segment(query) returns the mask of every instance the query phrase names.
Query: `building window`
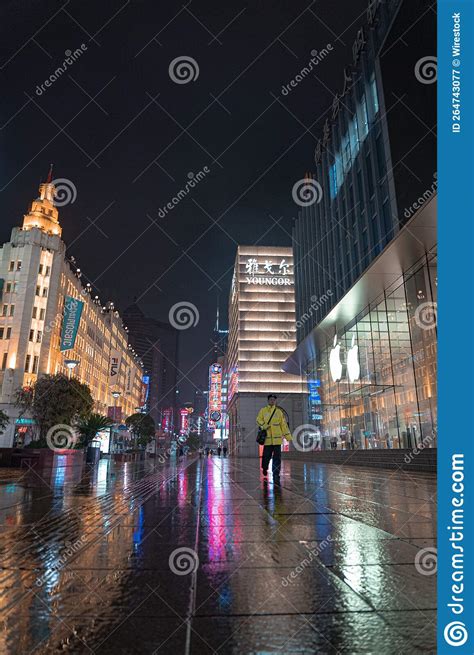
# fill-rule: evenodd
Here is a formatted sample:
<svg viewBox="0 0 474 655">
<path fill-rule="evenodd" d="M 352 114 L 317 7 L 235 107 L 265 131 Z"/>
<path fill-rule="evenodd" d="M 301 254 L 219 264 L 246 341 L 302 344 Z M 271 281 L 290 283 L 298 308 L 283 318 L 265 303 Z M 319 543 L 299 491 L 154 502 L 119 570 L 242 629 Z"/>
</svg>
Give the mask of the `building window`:
<svg viewBox="0 0 474 655">
<path fill-rule="evenodd" d="M 39 274 L 42 275 L 43 273 L 43 264 L 40 264 L 39 267 Z"/>
<path fill-rule="evenodd" d="M 37 318 L 37 308 L 38 307 L 34 306 L 32 312 L 32 318 L 35 319 Z"/>
<path fill-rule="evenodd" d="M 11 336 L 11 332 L 12 328 L 10 327 L 8 327 L 6 333 L 6 339 L 9 340 Z"/>
<path fill-rule="evenodd" d="M 43 289 L 42 296 L 45 297 L 47 297 L 48 293 L 48 288 L 46 287 L 44 288 Z"/>
<path fill-rule="evenodd" d="M 2 308 L 2 316 L 7 316 L 8 306 L 9 305 L 4 304 Z"/>
<path fill-rule="evenodd" d="M 11 317 L 14 316 L 15 305 L 10 305 L 10 309 L 9 314 Z"/>
<path fill-rule="evenodd" d="M 33 362 L 33 366 L 32 373 L 36 374 L 38 371 L 39 356 L 34 356 Z"/>
<path fill-rule="evenodd" d="M 34 329 L 30 329 L 29 336 L 29 341 L 33 341 L 34 339 Z"/>
<path fill-rule="evenodd" d="M 4 337 L 4 328 L 2 327 L 0 327 L 0 339 L 3 339 Z"/>
<path fill-rule="evenodd" d="M 6 352 L 3 354 L 2 363 L 2 370 L 4 371 L 6 368 L 7 362 L 8 352 Z"/>
<path fill-rule="evenodd" d="M 17 271 L 20 271 L 22 267 L 22 261 L 17 261 Z"/>
<path fill-rule="evenodd" d="M 40 330 L 37 331 L 36 341 L 39 343 L 41 343 L 42 339 L 42 331 Z"/>
<path fill-rule="evenodd" d="M 377 87 L 376 83 L 375 76 L 376 75 L 372 74 L 370 82 L 374 111 L 374 114 L 377 114 L 379 111 L 379 103 L 378 98 Z"/>
<path fill-rule="evenodd" d="M 14 271 L 14 267 L 15 263 L 14 261 L 10 261 L 9 266 L 9 270 L 10 272 Z"/>
<path fill-rule="evenodd" d="M 50 274 L 50 266 L 46 266 L 45 273 L 46 276 L 49 276 Z"/>
<path fill-rule="evenodd" d="M 36 296 L 40 296 L 41 294 L 41 289 L 39 285 L 37 285 L 36 288 Z"/>
<path fill-rule="evenodd" d="M 45 316 L 45 308 L 41 308 L 40 311 L 39 319 L 42 320 L 44 320 Z"/>
<path fill-rule="evenodd" d="M 30 372 L 30 367 L 31 355 L 29 354 L 26 355 L 25 364 L 25 372 Z"/>
<path fill-rule="evenodd" d="M 7 282 L 5 290 L 6 293 L 10 293 L 11 291 L 12 284 L 11 282 Z"/>
</svg>

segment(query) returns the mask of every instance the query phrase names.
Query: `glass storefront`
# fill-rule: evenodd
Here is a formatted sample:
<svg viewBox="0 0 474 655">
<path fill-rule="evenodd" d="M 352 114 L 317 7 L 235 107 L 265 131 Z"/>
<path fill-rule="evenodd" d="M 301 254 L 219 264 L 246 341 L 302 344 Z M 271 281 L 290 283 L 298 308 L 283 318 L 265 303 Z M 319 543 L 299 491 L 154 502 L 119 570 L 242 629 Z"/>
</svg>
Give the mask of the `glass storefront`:
<svg viewBox="0 0 474 655">
<path fill-rule="evenodd" d="M 436 447 L 437 417 L 436 405 L 437 393 L 437 337 L 436 322 L 437 280 L 436 252 L 431 252 L 408 271 L 377 299 L 336 334 L 328 335 L 316 358 L 309 363 L 306 372 L 308 388 L 309 420 L 317 429 L 317 449 L 370 449 Z"/>
</svg>

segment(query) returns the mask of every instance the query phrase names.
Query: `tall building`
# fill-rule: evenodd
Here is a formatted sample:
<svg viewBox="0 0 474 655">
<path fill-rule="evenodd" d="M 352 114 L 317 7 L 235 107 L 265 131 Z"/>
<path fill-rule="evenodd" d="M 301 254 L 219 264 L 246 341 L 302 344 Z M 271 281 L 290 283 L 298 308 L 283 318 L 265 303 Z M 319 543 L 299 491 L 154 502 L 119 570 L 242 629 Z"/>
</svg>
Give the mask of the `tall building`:
<svg viewBox="0 0 474 655">
<path fill-rule="evenodd" d="M 278 403 L 287 411 L 292 428 L 301 425 L 302 397 L 302 382 L 300 376 L 286 373 L 282 370 L 282 365 L 296 346 L 293 255 L 292 249 L 287 247 L 238 246 L 229 303 L 229 332 L 226 371 L 228 379 L 227 396 L 227 412 L 229 416 L 229 435 L 231 452 L 250 457 L 257 453 L 256 436 L 256 416 L 260 408 L 265 404 L 269 393 L 278 393 Z"/>
<path fill-rule="evenodd" d="M 157 427 L 170 432 L 178 425 L 178 402 L 176 396 L 178 376 L 178 338 L 179 332 L 171 325 L 146 316 L 136 302 L 124 310 L 123 314 L 125 323 L 130 332 L 131 343 L 143 362 L 149 378 L 149 392 L 147 400 L 147 409 L 155 421 Z"/>
<path fill-rule="evenodd" d="M 135 412 L 140 403 L 142 384 L 142 369 L 139 359 L 129 350 L 128 337 L 118 313 L 111 304 L 103 307 L 96 298 L 91 298 L 90 286 L 82 286 L 80 270 L 66 259 L 66 246 L 62 240 L 57 208 L 54 204 L 55 189 L 50 172 L 46 182 L 40 185 L 38 198 L 32 202 L 30 209 L 24 217 L 22 227 L 13 228 L 10 241 L 4 244 L 0 250 L 0 408 L 7 413 L 12 422 L 0 439 L 2 446 L 9 447 L 13 444 L 18 424 L 25 423 L 25 419 L 20 420 L 20 411 L 15 405 L 15 392 L 22 387 L 29 386 L 42 374 L 72 374 L 89 385 L 95 404 L 95 411 L 106 414 L 109 408 L 116 406 L 115 416 L 125 417 Z"/>
<path fill-rule="evenodd" d="M 344 86 L 335 97 L 316 149 L 316 175 L 304 182 L 317 200 L 302 209 L 294 227 L 293 242 L 295 257 L 297 347 L 285 364 L 285 370 L 305 376 L 309 393 L 305 421 L 314 425 L 317 447 L 398 448 L 436 444 L 436 114 L 436 18 L 423 2 L 403 0 L 379 1 L 370 1 L 365 24 L 361 25 L 353 46 L 353 59 L 343 73 Z"/>
</svg>

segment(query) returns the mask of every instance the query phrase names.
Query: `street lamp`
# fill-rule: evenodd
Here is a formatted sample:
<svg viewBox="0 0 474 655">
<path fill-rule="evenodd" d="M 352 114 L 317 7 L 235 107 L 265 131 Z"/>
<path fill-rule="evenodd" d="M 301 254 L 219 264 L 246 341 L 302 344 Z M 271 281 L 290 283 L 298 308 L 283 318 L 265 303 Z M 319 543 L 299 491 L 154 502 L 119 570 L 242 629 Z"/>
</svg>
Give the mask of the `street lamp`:
<svg viewBox="0 0 474 655">
<path fill-rule="evenodd" d="M 67 359 L 63 362 L 68 370 L 68 378 L 71 379 L 72 373 L 73 370 L 79 365 L 80 361 L 78 360 Z"/>
<path fill-rule="evenodd" d="M 114 399 L 114 411 L 113 420 L 115 424 L 116 422 L 116 415 L 117 401 L 121 394 L 121 392 L 117 390 L 111 392 Z M 113 450 L 113 446 L 115 446 L 114 441 L 114 432 L 112 428 L 111 429 L 112 442 L 110 450 Z"/>
</svg>

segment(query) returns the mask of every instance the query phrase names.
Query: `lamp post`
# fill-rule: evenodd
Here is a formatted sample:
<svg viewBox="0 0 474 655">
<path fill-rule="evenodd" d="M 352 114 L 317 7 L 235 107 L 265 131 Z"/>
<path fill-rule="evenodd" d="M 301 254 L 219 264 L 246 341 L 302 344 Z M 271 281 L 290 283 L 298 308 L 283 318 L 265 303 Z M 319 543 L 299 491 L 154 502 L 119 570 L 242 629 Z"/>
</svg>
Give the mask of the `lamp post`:
<svg viewBox="0 0 474 655">
<path fill-rule="evenodd" d="M 116 422 L 116 415 L 117 401 L 121 394 L 121 392 L 117 390 L 116 390 L 112 392 L 112 395 L 114 399 L 114 414 L 113 419 L 115 425 Z M 113 432 L 112 434 L 112 439 L 113 437 Z M 112 432 L 112 427 L 111 430 Z"/>
<path fill-rule="evenodd" d="M 68 379 L 71 379 L 72 375 L 72 371 L 79 365 L 80 361 L 71 359 L 67 359 L 63 362 L 68 370 Z"/>
</svg>

